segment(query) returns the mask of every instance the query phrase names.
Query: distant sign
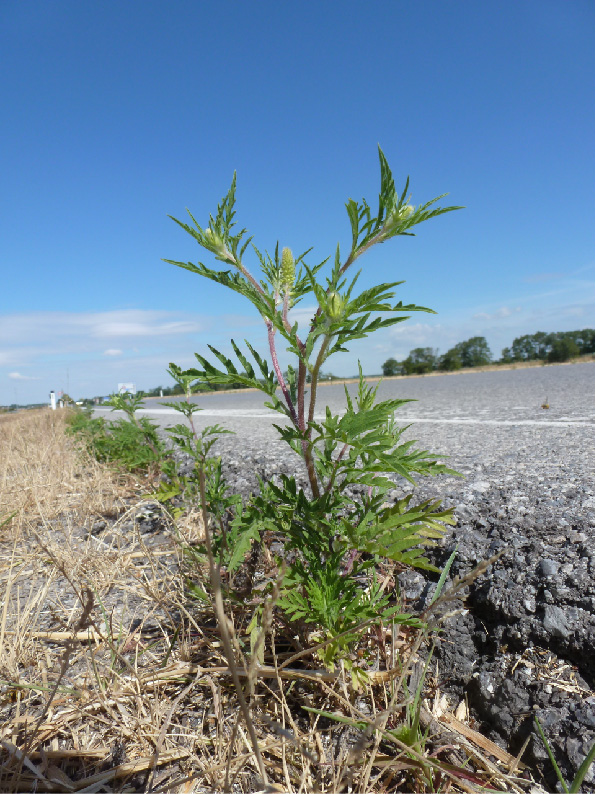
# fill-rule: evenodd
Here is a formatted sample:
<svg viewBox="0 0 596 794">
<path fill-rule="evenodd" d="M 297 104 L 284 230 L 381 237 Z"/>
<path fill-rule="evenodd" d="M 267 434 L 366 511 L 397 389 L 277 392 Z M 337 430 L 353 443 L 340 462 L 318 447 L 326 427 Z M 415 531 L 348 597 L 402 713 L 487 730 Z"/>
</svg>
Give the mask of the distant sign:
<svg viewBox="0 0 596 794">
<path fill-rule="evenodd" d="M 134 383 L 118 383 L 118 393 L 123 394 L 127 393 L 135 395 L 136 393 L 136 387 Z"/>
</svg>

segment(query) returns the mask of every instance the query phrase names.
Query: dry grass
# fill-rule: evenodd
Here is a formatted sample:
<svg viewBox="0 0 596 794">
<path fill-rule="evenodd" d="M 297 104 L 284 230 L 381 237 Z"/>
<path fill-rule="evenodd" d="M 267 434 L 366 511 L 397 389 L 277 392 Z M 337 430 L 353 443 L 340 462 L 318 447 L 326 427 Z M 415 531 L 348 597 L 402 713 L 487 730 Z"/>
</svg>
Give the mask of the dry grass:
<svg viewBox="0 0 596 794">
<path fill-rule="evenodd" d="M 271 791 L 476 792 L 490 787 L 502 791 L 528 792 L 530 784 L 522 764 L 476 732 L 460 709 L 455 716 L 445 711 L 445 701 L 428 675 L 420 717 L 429 736 L 410 747 L 398 739 L 397 729 L 404 725 L 424 660 L 423 636 L 410 631 L 365 633 L 362 648 L 368 655 L 368 676 L 357 692 L 346 673 L 318 669 L 312 649 L 298 649 L 292 634 L 276 617 L 272 603 L 253 592 L 251 600 L 238 603 L 226 620 L 235 655 L 234 665 L 249 705 L 262 763 L 261 771 L 245 722 L 239 716 L 238 699 L 211 606 L 187 600 L 183 576 L 190 571 L 180 550 L 180 530 L 154 505 L 150 519 L 140 495 L 147 484 L 120 476 L 80 456 L 64 433 L 64 414 L 40 411 L 0 417 L 0 515 L 5 516 L 0 541 L 1 608 L 0 613 L 0 790 L 8 792 L 50 791 L 171 791 L 187 793 L 220 790 L 240 792 Z M 247 628 L 256 608 L 263 608 L 262 627 L 252 662 Z M 190 540 L 202 532 L 198 514 L 185 517 L 184 534 Z M 274 581 L 277 573 L 265 554 L 261 579 Z M 194 565 L 194 581 L 207 580 L 209 572 Z M 339 715 L 339 722 L 315 712 Z"/>
<path fill-rule="evenodd" d="M 66 412 L 42 409 L 0 415 L 0 524 L 10 516 L 14 516 L 10 526 L 11 537 L 21 530 L 26 519 L 41 515 L 46 520 L 51 520 L 62 514 L 68 513 L 84 521 L 95 515 L 117 511 L 121 504 L 121 491 L 119 483 L 106 469 L 92 460 L 75 453 L 72 442 L 64 435 Z"/>
</svg>

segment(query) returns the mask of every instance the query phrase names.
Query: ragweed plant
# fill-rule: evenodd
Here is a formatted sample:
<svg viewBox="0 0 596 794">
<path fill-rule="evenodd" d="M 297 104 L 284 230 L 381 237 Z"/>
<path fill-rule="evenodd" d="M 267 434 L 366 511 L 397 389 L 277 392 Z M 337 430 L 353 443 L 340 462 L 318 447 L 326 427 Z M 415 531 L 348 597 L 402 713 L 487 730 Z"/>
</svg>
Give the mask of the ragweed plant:
<svg viewBox="0 0 596 794">
<path fill-rule="evenodd" d="M 72 412 L 67 433 L 77 436 L 86 450 L 99 461 L 109 463 L 128 471 L 158 471 L 164 458 L 165 449 L 156 427 L 147 417 L 138 417 L 137 412 L 143 401 L 141 395 L 119 394 L 112 394 L 105 405 L 111 406 L 112 411 L 122 411 L 128 416 L 109 423 L 102 417 L 93 418 L 89 410 Z"/>
<path fill-rule="evenodd" d="M 211 539 L 214 549 L 219 555 L 220 562 L 227 562 L 223 555 L 228 549 L 226 538 L 225 518 L 228 511 L 238 506 L 241 500 L 239 496 L 231 495 L 223 477 L 221 459 L 210 454 L 218 437 L 232 432 L 218 425 L 209 425 L 200 430 L 195 426 L 194 415 L 202 409 L 191 400 L 193 389 L 197 386 L 195 377 L 181 374 L 175 369 L 170 368 L 169 373 L 182 388 L 185 399 L 180 401 L 164 402 L 160 405 L 172 408 L 184 416 L 188 424 L 180 423 L 167 427 L 166 431 L 176 448 L 187 455 L 194 465 L 190 474 L 182 476 L 176 472 L 176 460 L 166 459 L 161 466 L 167 478 L 153 496 L 166 503 L 179 495 L 184 503 L 201 502 L 201 479 L 209 512 L 217 520 L 217 524 L 221 531 Z M 183 508 L 173 508 L 173 514 L 176 519 L 178 511 L 183 512 Z"/>
<path fill-rule="evenodd" d="M 213 359 L 195 353 L 200 367 L 184 371 L 171 363 L 171 374 L 215 384 L 242 384 L 262 391 L 268 399 L 265 404 L 285 420 L 277 428 L 283 440 L 304 462 L 310 487 L 308 493 L 299 488 L 294 478 L 283 476 L 278 484 L 261 482 L 260 491 L 237 514 L 229 529 L 233 553 L 227 563 L 232 570 L 241 564 L 252 542 L 259 542 L 265 529 L 282 533 L 288 565 L 285 586 L 278 604 L 299 624 L 319 631 L 324 645 L 321 655 L 328 666 L 346 653 L 363 623 L 376 619 L 415 622 L 411 616 L 397 614 L 375 576 L 376 563 L 383 558 L 434 571 L 422 549 L 441 536 L 445 524 L 454 524 L 452 510 L 442 510 L 439 502 L 414 503 L 411 493 L 391 506 L 386 503 L 387 492 L 395 487 L 396 476 L 416 485 L 415 477 L 452 473 L 436 456 L 403 439 L 404 428 L 397 425 L 393 414 L 409 400 L 397 398 L 377 401 L 377 387 L 368 386 L 361 369 L 357 394 L 352 398 L 346 389 L 346 412 L 336 416 L 327 406 L 324 420 L 317 419 L 318 384 L 324 363 L 353 342 L 408 319 L 408 312 L 432 312 L 424 307 L 393 302 L 399 282 L 385 283 L 357 292 L 358 272 L 352 275 L 354 263 L 372 247 L 399 236 L 413 235 L 412 227 L 459 207 L 434 207 L 443 195 L 417 207 L 410 203 L 409 180 L 399 194 L 385 157 L 380 149 L 381 187 L 376 215 L 365 200 L 346 202 L 352 235 L 349 253 L 343 261 L 338 244 L 328 275 L 321 275 L 328 259 L 309 267 L 305 260 L 311 249 L 294 258 L 290 248 L 277 245 L 273 256 L 252 245 L 262 272 L 255 278 L 243 259 L 252 240 L 244 229 L 235 232 L 236 174 L 227 194 L 203 228 L 187 209 L 193 225 L 172 218 L 223 266 L 217 270 L 204 264 L 164 260 L 211 280 L 246 297 L 260 313 L 265 325 L 269 351 L 269 362 L 245 339 L 246 351 L 230 340 L 237 363 L 210 345 Z M 305 335 L 292 318 L 291 310 L 308 296 L 317 303 Z M 279 360 L 278 346 L 280 339 L 295 361 L 283 373 Z"/>
</svg>

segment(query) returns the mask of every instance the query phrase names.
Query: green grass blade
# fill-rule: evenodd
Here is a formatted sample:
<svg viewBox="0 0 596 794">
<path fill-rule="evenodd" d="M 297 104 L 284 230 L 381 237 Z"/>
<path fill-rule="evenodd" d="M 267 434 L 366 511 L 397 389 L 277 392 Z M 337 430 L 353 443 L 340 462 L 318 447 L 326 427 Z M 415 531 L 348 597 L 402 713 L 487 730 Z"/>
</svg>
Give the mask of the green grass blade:
<svg viewBox="0 0 596 794">
<path fill-rule="evenodd" d="M 579 768 L 569 789 L 569 794 L 577 794 L 590 767 L 594 763 L 595 755 L 595 744 L 592 744 L 592 746 L 586 757 Z"/>
<path fill-rule="evenodd" d="M 437 599 L 439 597 L 457 553 L 458 545 L 454 551 L 447 562 L 442 572 L 431 600 L 429 606 L 433 604 Z"/>
<path fill-rule="evenodd" d="M 560 782 L 565 794 L 571 794 L 563 778 L 562 774 L 553 754 L 548 742 L 537 717 L 535 717 L 534 720 L 535 724 L 554 769 Z"/>
<path fill-rule="evenodd" d="M 0 519 L 0 529 L 9 523 L 16 516 L 18 511 L 14 511 L 14 512 L 8 515 L 4 519 L 4 517 Z"/>
</svg>

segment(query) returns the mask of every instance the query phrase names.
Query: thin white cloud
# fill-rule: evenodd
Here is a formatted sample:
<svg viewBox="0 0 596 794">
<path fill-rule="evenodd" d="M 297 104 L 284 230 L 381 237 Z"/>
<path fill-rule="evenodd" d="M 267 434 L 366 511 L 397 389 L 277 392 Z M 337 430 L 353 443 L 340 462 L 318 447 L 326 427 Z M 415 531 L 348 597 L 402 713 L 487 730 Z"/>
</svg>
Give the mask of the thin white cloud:
<svg viewBox="0 0 596 794">
<path fill-rule="evenodd" d="M 594 323 L 594 303 L 578 304 L 564 304 L 557 307 L 556 317 L 560 319 L 568 317 L 573 318 L 581 318 L 586 327 L 593 327 Z M 548 307 L 539 307 L 529 311 L 527 316 L 529 321 L 534 322 L 540 322 L 549 321 L 552 325 L 553 311 Z M 562 330 L 558 328 L 555 330 Z"/>
<path fill-rule="evenodd" d="M 142 388 L 151 388 L 158 382 L 168 383 L 167 368 L 171 361 L 187 366 L 197 365 L 192 353 L 197 350 L 207 353 L 206 341 L 226 350 L 233 327 L 242 337 L 249 336 L 251 328 L 261 322 L 259 317 L 237 314 L 216 317 L 206 314 L 160 310 L 121 309 L 99 312 L 33 312 L 0 316 L 0 388 L 0 404 L 15 401 L 15 395 L 9 393 L 18 388 L 18 402 L 37 402 L 46 391 L 64 389 L 78 397 L 113 392 L 120 381 L 134 381 Z M 35 379 L 22 373 L 35 372 Z M 258 339 L 251 338 L 258 345 Z"/>
<path fill-rule="evenodd" d="M 523 281 L 526 283 L 534 284 L 547 282 L 549 281 L 562 279 L 566 277 L 566 274 L 562 272 L 555 272 L 553 273 L 542 273 L 532 274 L 524 278 Z"/>
<path fill-rule="evenodd" d="M 15 380 L 21 380 L 26 381 L 35 380 L 39 380 L 40 378 L 33 376 L 27 376 L 22 374 L 18 372 L 12 372 L 8 373 L 8 378 Z"/>
<path fill-rule="evenodd" d="M 197 333 L 203 329 L 199 322 L 187 321 L 160 322 L 158 318 L 159 313 L 155 312 L 155 317 L 149 317 L 145 320 L 102 318 L 90 324 L 90 332 L 92 336 L 97 338 L 110 337 L 155 337 L 176 334 Z"/>
<path fill-rule="evenodd" d="M 15 351 L 2 350 L 0 353 L 0 366 L 14 365 L 19 363 L 19 358 Z"/>
<path fill-rule="evenodd" d="M 516 313 L 521 312 L 521 307 L 520 306 L 514 308 L 502 307 L 493 313 L 477 313 L 473 315 L 473 319 L 477 319 L 489 321 L 505 319 Z"/>
<path fill-rule="evenodd" d="M 567 316 L 578 317 L 582 317 L 586 316 L 586 312 L 584 307 L 580 306 L 572 306 L 567 309 Z"/>
<path fill-rule="evenodd" d="M 210 319 L 197 316 L 181 315 L 166 311 L 128 309 L 103 312 L 46 312 L 12 315 L 0 317 L 0 337 L 4 343 L 24 344 L 46 342 L 51 339 L 70 337 L 78 341 L 119 337 L 158 337 L 199 332 L 209 327 Z"/>
<path fill-rule="evenodd" d="M 256 311 L 251 315 L 243 315 L 237 314 L 235 315 L 225 314 L 218 318 L 218 324 L 220 324 L 227 329 L 240 328 L 245 328 L 263 325 L 263 320 Z"/>
<path fill-rule="evenodd" d="M 594 268 L 594 264 L 589 264 L 570 270 L 568 269 L 563 271 L 549 272 L 530 274 L 522 280 L 526 283 L 535 284 L 564 279 L 574 279 L 581 274 L 587 272 L 593 272 Z"/>
<path fill-rule="evenodd" d="M 389 336 L 397 341 L 405 343 L 406 342 L 421 345 L 429 340 L 435 340 L 442 335 L 443 329 L 440 323 L 434 325 L 427 323 L 408 323 L 407 321 L 393 326 L 389 332 Z"/>
</svg>

